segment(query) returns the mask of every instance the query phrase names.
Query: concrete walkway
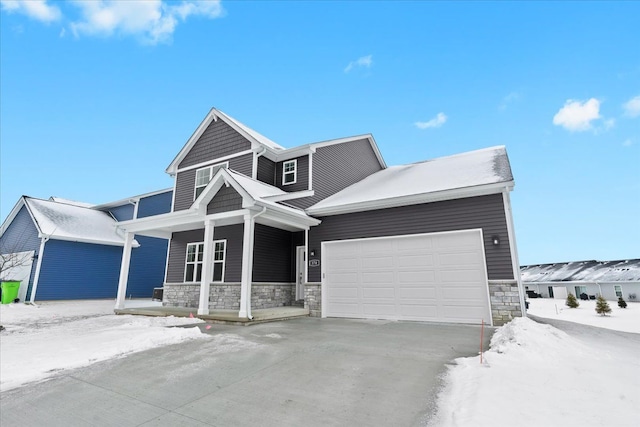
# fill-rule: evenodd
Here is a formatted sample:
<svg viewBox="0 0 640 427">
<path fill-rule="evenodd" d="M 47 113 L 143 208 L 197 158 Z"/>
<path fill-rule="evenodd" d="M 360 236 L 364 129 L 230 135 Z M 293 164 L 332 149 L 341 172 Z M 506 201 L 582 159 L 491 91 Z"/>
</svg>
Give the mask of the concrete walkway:
<svg viewBox="0 0 640 427">
<path fill-rule="evenodd" d="M 210 310 L 209 315 L 201 315 L 197 314 L 197 308 L 154 306 L 145 306 L 143 307 L 135 307 L 113 310 L 117 314 L 143 315 L 146 316 L 161 316 L 192 317 L 202 319 L 211 323 L 219 323 L 248 326 L 269 321 L 284 320 L 309 316 L 309 309 L 301 307 L 291 306 L 252 310 L 253 319 L 242 318 L 238 317 L 238 310 Z"/>
<path fill-rule="evenodd" d="M 64 373 L 48 381 L 4 392 L 0 397 L 0 424 L 4 426 L 348 426 L 403 426 L 424 425 L 435 407 L 435 398 L 440 385 L 439 377 L 454 358 L 478 355 L 480 328 L 476 326 L 444 325 L 420 323 L 310 318 L 306 317 L 283 322 L 263 323 L 247 328 L 226 325 L 200 326 L 211 339 L 155 349 Z M 485 349 L 492 333 L 485 330 Z"/>
</svg>

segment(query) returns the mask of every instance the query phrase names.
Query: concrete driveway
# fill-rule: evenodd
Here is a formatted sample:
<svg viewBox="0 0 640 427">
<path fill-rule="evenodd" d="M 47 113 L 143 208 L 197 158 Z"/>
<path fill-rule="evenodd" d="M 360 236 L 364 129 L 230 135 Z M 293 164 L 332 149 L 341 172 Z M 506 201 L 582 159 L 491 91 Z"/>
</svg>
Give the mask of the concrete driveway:
<svg viewBox="0 0 640 427">
<path fill-rule="evenodd" d="M 0 422 L 2 426 L 348 426 L 409 426 L 426 424 L 435 406 L 435 398 L 440 386 L 439 377 L 454 358 L 478 355 L 481 328 L 475 326 L 335 319 L 302 318 L 288 321 L 262 324 L 248 327 L 213 325 L 207 330 L 201 327 L 212 338 L 147 351 L 64 373 L 48 381 L 5 392 L 0 396 Z M 485 349 L 493 331 L 485 330 Z"/>
</svg>

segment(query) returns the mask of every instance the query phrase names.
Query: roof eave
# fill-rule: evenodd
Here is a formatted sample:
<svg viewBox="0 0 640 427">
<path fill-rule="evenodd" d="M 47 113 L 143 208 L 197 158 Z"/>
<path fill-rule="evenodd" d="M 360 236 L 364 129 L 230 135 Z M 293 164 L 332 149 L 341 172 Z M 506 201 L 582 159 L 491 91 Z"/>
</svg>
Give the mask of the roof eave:
<svg viewBox="0 0 640 427">
<path fill-rule="evenodd" d="M 320 208 L 309 207 L 306 211 L 307 213 L 314 216 L 326 216 L 390 208 L 449 200 L 501 193 L 505 191 L 511 191 L 514 185 L 513 181 L 504 182 L 467 187 L 428 193 L 424 193 L 370 201 L 360 202 L 332 207 Z"/>
</svg>

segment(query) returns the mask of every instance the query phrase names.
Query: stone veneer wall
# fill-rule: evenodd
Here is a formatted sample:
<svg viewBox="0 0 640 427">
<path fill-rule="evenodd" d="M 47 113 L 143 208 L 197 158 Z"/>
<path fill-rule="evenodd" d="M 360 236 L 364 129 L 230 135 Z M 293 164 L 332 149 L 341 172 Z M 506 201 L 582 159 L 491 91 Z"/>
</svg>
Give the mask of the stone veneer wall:
<svg viewBox="0 0 640 427">
<path fill-rule="evenodd" d="M 520 295 L 517 282 L 514 280 L 489 280 L 489 288 L 493 326 L 501 326 L 507 323 L 516 317 L 523 317 L 522 309 L 520 301 Z"/>
<path fill-rule="evenodd" d="M 252 283 L 251 309 L 271 308 L 285 306 L 290 306 L 295 299 L 295 284 L 287 283 Z M 163 306 L 197 308 L 199 304 L 200 284 L 170 284 L 164 283 Z M 209 309 L 228 309 L 239 310 L 241 285 L 237 283 L 212 283 L 210 286 Z"/>
<path fill-rule="evenodd" d="M 304 300 L 304 307 L 309 309 L 309 317 L 321 317 L 321 283 L 305 283 Z"/>
</svg>

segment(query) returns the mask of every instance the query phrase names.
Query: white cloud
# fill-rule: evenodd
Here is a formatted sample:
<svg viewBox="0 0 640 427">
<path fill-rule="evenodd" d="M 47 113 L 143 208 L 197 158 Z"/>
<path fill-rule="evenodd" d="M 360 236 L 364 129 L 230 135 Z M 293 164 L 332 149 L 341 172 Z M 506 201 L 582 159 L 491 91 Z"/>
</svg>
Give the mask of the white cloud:
<svg viewBox="0 0 640 427">
<path fill-rule="evenodd" d="M 600 103 L 598 99 L 592 98 L 584 102 L 573 100 L 567 100 L 564 105 L 553 118 L 553 124 L 556 125 L 561 126 L 570 131 L 584 131 L 592 129 L 592 121 L 602 118 L 599 113 Z"/>
<path fill-rule="evenodd" d="M 178 24 L 193 16 L 199 16 L 212 19 L 222 16 L 224 12 L 220 0 L 198 0 L 177 2 L 158 0 L 74 0 L 65 3 L 66 21 L 71 32 L 77 37 L 85 35 L 109 37 L 115 35 L 134 36 L 146 43 L 153 44 L 170 41 Z M 49 5 L 46 0 L 0 0 L 1 8 L 9 13 L 16 12 L 24 14 L 33 19 L 44 22 L 58 21 L 64 18 L 61 11 L 57 6 Z M 67 29 L 63 28 L 60 35 L 64 36 Z"/>
<path fill-rule="evenodd" d="M 116 34 L 140 36 L 142 40 L 151 44 L 169 41 L 178 23 L 185 20 L 191 16 L 203 16 L 209 18 L 215 18 L 224 14 L 219 0 L 197 1 L 185 1 L 177 5 L 159 0 L 131 0 L 127 1 L 109 0 L 101 0 L 99 1 L 75 1 L 74 3 L 80 10 L 82 16 L 80 20 L 71 23 L 71 29 L 76 36 L 87 34 L 91 35 L 110 36 Z"/>
<path fill-rule="evenodd" d="M 625 147 L 629 147 L 633 145 L 633 141 L 629 138 L 627 139 L 621 144 Z"/>
<path fill-rule="evenodd" d="M 447 117 L 444 113 L 440 112 L 433 118 L 432 119 L 425 122 L 415 122 L 415 126 L 420 129 L 435 128 L 440 127 L 447 121 Z"/>
<path fill-rule="evenodd" d="M 372 64 L 372 55 L 368 55 L 359 58 L 355 61 L 350 62 L 344 70 L 345 74 L 349 72 L 356 67 L 359 67 L 370 68 Z"/>
<path fill-rule="evenodd" d="M 501 110 L 505 110 L 507 108 L 509 104 L 513 103 L 520 99 L 520 94 L 517 92 L 511 92 L 503 98 L 498 108 Z"/>
<path fill-rule="evenodd" d="M 623 104 L 623 108 L 625 112 L 625 115 L 632 117 L 636 117 L 640 116 L 640 95 L 639 95 L 632 98 L 627 102 Z"/>
<path fill-rule="evenodd" d="M 1 9 L 11 13 L 20 13 L 26 15 L 31 18 L 42 22 L 49 23 L 59 20 L 62 16 L 60 10 L 57 6 L 49 5 L 46 0 L 0 0 Z"/>
</svg>

